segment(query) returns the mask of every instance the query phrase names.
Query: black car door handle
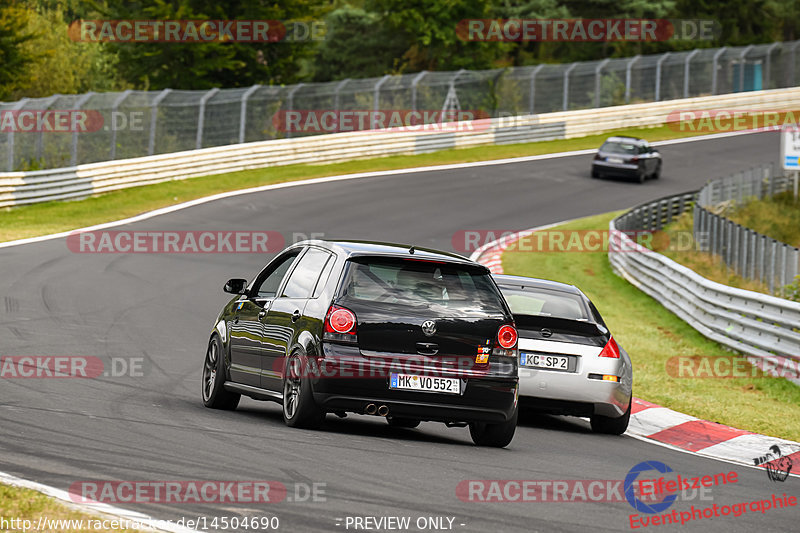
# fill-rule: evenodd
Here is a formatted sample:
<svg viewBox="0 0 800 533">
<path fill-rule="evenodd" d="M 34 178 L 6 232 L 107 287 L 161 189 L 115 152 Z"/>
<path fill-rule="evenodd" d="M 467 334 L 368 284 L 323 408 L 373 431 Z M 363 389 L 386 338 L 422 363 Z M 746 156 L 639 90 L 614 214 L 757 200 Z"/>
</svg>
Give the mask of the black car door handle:
<svg viewBox="0 0 800 533">
<path fill-rule="evenodd" d="M 295 310 L 291 318 L 292 322 L 296 322 L 297 321 L 301 318 L 301 314 L 299 310 Z"/>
</svg>

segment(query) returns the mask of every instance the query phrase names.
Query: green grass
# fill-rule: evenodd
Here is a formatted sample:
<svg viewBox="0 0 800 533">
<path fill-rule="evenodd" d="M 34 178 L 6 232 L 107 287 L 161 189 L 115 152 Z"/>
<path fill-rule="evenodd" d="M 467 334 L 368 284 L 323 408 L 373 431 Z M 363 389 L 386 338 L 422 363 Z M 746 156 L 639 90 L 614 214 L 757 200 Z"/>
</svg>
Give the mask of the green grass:
<svg viewBox="0 0 800 533">
<path fill-rule="evenodd" d="M 696 379 L 671 377 L 666 370 L 669 359 L 675 356 L 697 357 L 731 355 L 719 345 L 707 339 L 653 299 L 613 273 L 605 251 L 593 252 L 543 252 L 507 251 L 503 256 L 504 273 L 545 278 L 577 285 L 594 301 L 616 338 L 627 350 L 633 360 L 635 396 L 704 419 L 764 434 L 800 441 L 800 388 L 785 379 L 764 377 L 750 378 L 710 378 Z M 584 218 L 552 229 L 587 230 L 607 230 L 609 221 L 620 212 Z"/>
<path fill-rule="evenodd" d="M 13 519 L 28 520 L 32 522 L 30 531 L 35 531 L 40 517 L 52 520 L 83 520 L 83 528 L 68 527 L 64 525 L 57 528 L 44 528 L 40 531 L 57 531 L 61 533 L 96 532 L 132 532 L 136 530 L 113 528 L 94 528 L 95 520 L 113 520 L 113 518 L 102 516 L 95 516 L 79 511 L 41 493 L 31 490 L 0 484 L 0 517 L 8 521 Z M 4 528 L 0 531 L 23 531 L 20 522 L 3 524 Z M 73 521 L 72 526 L 79 525 Z M 86 521 L 92 521 L 91 525 Z M 110 521 L 106 525 L 112 525 Z"/>
<path fill-rule="evenodd" d="M 719 214 L 733 221 L 763 234 L 796 247 L 800 247 L 800 200 L 795 202 L 792 192 L 777 195 L 770 199 L 758 200 L 754 198 L 739 206 L 732 205 Z M 720 256 L 705 252 L 693 250 L 672 250 L 668 244 L 673 240 L 667 237 L 681 233 L 691 234 L 693 230 L 693 215 L 691 211 L 687 211 L 665 227 L 662 232 L 656 232 L 653 239 L 654 250 L 691 269 L 707 279 L 730 286 L 766 294 L 770 294 L 768 286 L 760 281 L 748 279 L 738 275 L 726 265 Z M 785 288 L 782 297 L 800 302 L 800 275 L 796 280 Z"/>
<path fill-rule="evenodd" d="M 786 192 L 767 199 L 758 200 L 754 199 L 723 213 L 726 218 L 775 239 L 795 247 L 800 247 L 800 199 L 795 200 L 792 192 Z"/>
<path fill-rule="evenodd" d="M 11 208 L 0 209 L 0 242 L 61 232 L 129 217 L 163 207 L 218 193 L 263 185 L 360 172 L 508 158 L 583 149 L 597 148 L 608 135 L 622 134 L 644 137 L 654 141 L 691 136 L 691 133 L 674 131 L 665 125 L 660 127 L 620 130 L 581 138 L 531 143 L 445 150 L 428 154 L 367 159 L 336 164 L 314 165 L 307 164 L 265 168 L 168 182 L 116 191 L 77 201 L 58 201 Z"/>
<path fill-rule="evenodd" d="M 688 235 L 693 233 L 693 215 L 691 211 L 686 211 L 671 223 L 665 226 L 663 230 L 654 234 L 652 249 L 689 268 L 704 277 L 713 281 L 730 286 L 752 291 L 769 294 L 768 286 L 759 281 L 747 279 L 740 276 L 727 266 L 719 255 L 691 249 L 674 249 L 668 245 L 675 239 L 665 238 L 680 233 Z"/>
</svg>

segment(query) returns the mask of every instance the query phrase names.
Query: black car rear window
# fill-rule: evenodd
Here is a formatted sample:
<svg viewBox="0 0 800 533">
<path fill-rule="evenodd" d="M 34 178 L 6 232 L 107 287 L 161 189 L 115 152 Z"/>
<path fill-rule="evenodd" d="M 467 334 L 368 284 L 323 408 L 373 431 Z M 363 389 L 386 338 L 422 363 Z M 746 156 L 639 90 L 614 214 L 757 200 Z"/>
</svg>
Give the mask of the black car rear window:
<svg viewBox="0 0 800 533">
<path fill-rule="evenodd" d="M 538 288 L 514 289 L 501 287 L 502 292 L 513 314 L 559 318 L 584 321 L 590 319 L 589 310 L 580 295 L 564 292 Z"/>
<path fill-rule="evenodd" d="M 351 260 L 343 283 L 342 298 L 407 306 L 422 307 L 438 306 L 452 310 L 463 311 L 474 310 L 489 313 L 505 313 L 501 298 L 489 274 L 482 269 L 440 262 L 386 258 L 361 258 Z"/>
<path fill-rule="evenodd" d="M 618 142 L 614 141 L 615 142 L 606 142 L 601 146 L 600 151 L 610 153 L 624 154 L 629 155 L 633 155 L 638 153 L 638 145 L 633 143 Z"/>
</svg>

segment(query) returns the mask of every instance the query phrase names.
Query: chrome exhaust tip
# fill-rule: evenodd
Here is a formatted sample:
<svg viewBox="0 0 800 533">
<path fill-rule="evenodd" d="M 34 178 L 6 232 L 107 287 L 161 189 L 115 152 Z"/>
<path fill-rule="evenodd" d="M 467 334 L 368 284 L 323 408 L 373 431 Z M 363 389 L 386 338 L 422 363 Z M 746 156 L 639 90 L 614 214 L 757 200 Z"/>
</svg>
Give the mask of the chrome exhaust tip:
<svg viewBox="0 0 800 533">
<path fill-rule="evenodd" d="M 375 415 L 378 410 L 377 406 L 375 404 L 371 403 L 366 406 L 364 412 L 368 415 Z"/>
<path fill-rule="evenodd" d="M 377 410 L 377 414 L 380 416 L 386 417 L 389 413 L 389 407 L 385 405 L 381 405 Z"/>
</svg>

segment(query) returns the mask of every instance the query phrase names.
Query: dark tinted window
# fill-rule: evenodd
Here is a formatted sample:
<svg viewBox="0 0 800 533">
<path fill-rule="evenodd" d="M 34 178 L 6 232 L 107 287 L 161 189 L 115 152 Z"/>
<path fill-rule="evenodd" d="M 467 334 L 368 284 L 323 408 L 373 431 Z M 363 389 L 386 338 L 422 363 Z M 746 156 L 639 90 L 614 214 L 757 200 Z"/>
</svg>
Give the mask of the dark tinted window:
<svg viewBox="0 0 800 533">
<path fill-rule="evenodd" d="M 372 258 L 360 258 L 350 264 L 344 286 L 343 298 L 417 307 L 441 307 L 460 311 L 473 310 L 494 313 L 503 313 L 503 305 L 489 275 L 482 270 L 465 266 L 415 260 Z"/>
<path fill-rule="evenodd" d="M 582 298 L 578 295 L 572 294 L 566 292 L 535 288 L 518 289 L 500 288 L 506 301 L 514 314 L 560 318 L 575 320 L 587 320 L 591 318 Z"/>
<path fill-rule="evenodd" d="M 600 149 L 603 152 L 633 155 L 638 153 L 638 147 L 635 143 L 613 141 L 609 141 L 604 143 Z"/>
<path fill-rule="evenodd" d="M 301 250 L 297 250 L 290 253 L 280 259 L 274 265 L 270 265 L 269 270 L 260 274 L 260 278 L 254 288 L 259 298 L 271 298 L 275 297 L 282 281 L 284 277 Z"/>
<path fill-rule="evenodd" d="M 298 298 L 307 298 L 311 297 L 312 292 L 326 263 L 331 257 L 329 253 L 311 247 L 300 259 L 296 267 L 291 274 L 282 294 L 283 297 Z"/>
</svg>

